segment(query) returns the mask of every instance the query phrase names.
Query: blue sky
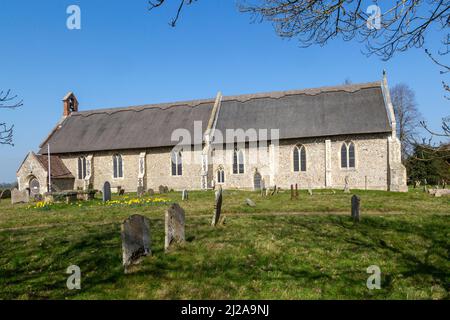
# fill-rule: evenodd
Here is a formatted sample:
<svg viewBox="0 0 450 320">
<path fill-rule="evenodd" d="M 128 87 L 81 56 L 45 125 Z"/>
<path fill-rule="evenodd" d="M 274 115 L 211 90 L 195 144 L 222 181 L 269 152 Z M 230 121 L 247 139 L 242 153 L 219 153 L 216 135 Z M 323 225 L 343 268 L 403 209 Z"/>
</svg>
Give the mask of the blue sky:
<svg viewBox="0 0 450 320">
<path fill-rule="evenodd" d="M 324 47 L 300 48 L 295 40 L 284 40 L 277 37 L 270 24 L 252 24 L 248 15 L 239 13 L 231 0 L 205 0 L 186 8 L 176 28 L 172 28 L 167 24 L 175 11 L 174 0 L 171 6 L 149 13 L 147 0 L 120 1 L 90 0 L 69 1 L 61 0 L 31 1 L 2 0 L 0 6 L 0 89 L 11 89 L 24 99 L 24 106 L 16 110 L 0 110 L 0 120 L 15 124 L 15 147 L 0 146 L 0 182 L 14 181 L 16 171 L 27 152 L 38 149 L 39 145 L 62 115 L 62 97 L 69 91 L 73 91 L 78 98 L 81 110 L 212 97 L 220 90 L 226 95 L 302 88 L 340 84 L 347 78 L 355 83 L 380 80 L 383 68 L 387 70 L 390 86 L 403 81 L 415 90 L 420 110 L 433 129 L 439 129 L 440 119 L 449 114 L 448 103 L 444 98 L 438 68 L 427 58 L 422 50 L 415 49 L 398 55 L 386 63 L 376 56 L 368 57 L 360 53 L 364 46 L 356 42 L 334 41 Z M 66 29 L 67 7 L 73 3 L 81 7 L 81 30 Z M 432 49 L 440 40 L 436 34 L 430 34 L 427 40 Z"/>
</svg>

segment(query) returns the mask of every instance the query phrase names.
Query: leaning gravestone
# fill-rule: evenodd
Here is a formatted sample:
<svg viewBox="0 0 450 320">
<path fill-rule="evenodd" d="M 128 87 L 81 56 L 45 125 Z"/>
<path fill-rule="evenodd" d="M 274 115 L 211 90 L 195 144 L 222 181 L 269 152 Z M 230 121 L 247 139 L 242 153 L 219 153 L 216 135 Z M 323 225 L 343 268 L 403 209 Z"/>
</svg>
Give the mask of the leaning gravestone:
<svg viewBox="0 0 450 320">
<path fill-rule="evenodd" d="M 254 207 L 257 205 L 250 199 L 248 198 L 244 201 L 246 201 L 246 205 L 251 206 L 249 207 Z"/>
<path fill-rule="evenodd" d="M 219 221 L 221 212 L 222 200 L 222 189 L 220 186 L 219 188 L 215 193 L 215 199 L 214 214 L 212 220 L 212 226 L 216 226 Z"/>
<path fill-rule="evenodd" d="M 153 196 L 155 194 L 154 190 L 150 188 L 151 189 L 148 189 L 147 193 L 149 196 Z"/>
<path fill-rule="evenodd" d="M 359 222 L 360 220 L 360 199 L 357 195 L 353 195 L 351 199 L 351 217 L 352 217 L 354 221 Z"/>
<path fill-rule="evenodd" d="M 188 192 L 185 188 L 182 192 L 182 198 L 183 202 L 184 200 L 188 200 Z"/>
<path fill-rule="evenodd" d="M 165 216 L 165 250 L 167 251 L 173 243 L 185 243 L 185 212 L 177 203 L 173 203 L 166 211 Z"/>
<path fill-rule="evenodd" d="M 151 251 L 149 219 L 141 215 L 135 214 L 126 219 L 121 226 L 121 230 L 123 261 L 123 265 L 127 274 L 128 270 L 128 267 L 133 264 L 138 264 L 143 256 L 151 255 Z"/>
<path fill-rule="evenodd" d="M 14 188 L 11 193 L 11 202 L 12 204 L 21 203 L 28 203 L 29 201 L 29 194 L 27 190 L 20 191 L 16 188 Z"/>
<path fill-rule="evenodd" d="M 0 195 L 0 199 L 4 199 L 11 198 L 11 191 L 10 189 L 6 189 L 2 191 Z"/>
<path fill-rule="evenodd" d="M 102 198 L 103 202 L 110 201 L 111 199 L 111 187 L 109 182 L 107 181 L 106 181 L 103 186 L 102 191 Z"/>
</svg>

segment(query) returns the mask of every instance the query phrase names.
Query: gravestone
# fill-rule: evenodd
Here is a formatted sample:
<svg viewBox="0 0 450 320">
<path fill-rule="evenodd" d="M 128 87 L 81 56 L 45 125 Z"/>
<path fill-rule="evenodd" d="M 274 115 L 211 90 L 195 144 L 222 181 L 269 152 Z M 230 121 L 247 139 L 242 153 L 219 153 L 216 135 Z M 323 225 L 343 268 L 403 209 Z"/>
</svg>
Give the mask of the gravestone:
<svg viewBox="0 0 450 320">
<path fill-rule="evenodd" d="M 138 197 L 142 197 L 143 196 L 145 191 L 144 192 L 144 187 L 142 186 L 138 186 L 137 191 L 137 195 Z"/>
<path fill-rule="evenodd" d="M 135 214 L 126 219 L 121 226 L 122 252 L 123 265 L 127 274 L 129 265 L 138 264 L 144 256 L 151 255 L 151 249 L 150 228 L 149 219 L 141 215 Z"/>
<path fill-rule="evenodd" d="M 153 196 L 155 194 L 154 190 L 150 188 L 151 189 L 148 189 L 147 193 L 149 196 Z"/>
<path fill-rule="evenodd" d="M 106 181 L 103 186 L 102 191 L 102 198 L 103 202 L 110 201 L 111 199 L 111 187 L 109 182 L 107 181 Z"/>
<path fill-rule="evenodd" d="M 169 190 L 168 186 L 164 186 L 164 193 L 168 193 L 169 191 Z M 172 189 L 172 191 L 173 191 L 173 190 Z"/>
<path fill-rule="evenodd" d="M 10 189 L 6 189 L 2 191 L 0 195 L 0 199 L 4 199 L 11 198 L 11 191 Z"/>
<path fill-rule="evenodd" d="M 11 193 L 11 202 L 12 204 L 21 203 L 28 203 L 29 201 L 29 192 L 26 190 L 20 191 L 16 188 L 14 188 Z"/>
<path fill-rule="evenodd" d="M 216 226 L 219 221 L 221 212 L 222 202 L 222 189 L 219 185 L 219 189 L 215 192 L 215 199 L 214 212 L 212 220 L 212 226 Z"/>
<path fill-rule="evenodd" d="M 188 192 L 185 188 L 182 192 L 182 199 L 183 201 L 188 200 Z"/>
<path fill-rule="evenodd" d="M 167 251 L 172 244 L 177 243 L 185 243 L 185 212 L 177 203 L 173 203 L 166 211 L 165 216 L 165 250 Z"/>
<path fill-rule="evenodd" d="M 294 188 L 292 184 L 290 186 L 291 194 L 290 199 L 293 200 L 294 198 Z"/>
<path fill-rule="evenodd" d="M 255 207 L 256 205 L 251 199 L 247 198 L 246 201 L 246 205 L 250 206 L 251 207 Z"/>
<path fill-rule="evenodd" d="M 351 217 L 352 217 L 354 221 L 359 222 L 360 220 L 360 199 L 357 195 L 353 195 L 351 199 Z"/>
<path fill-rule="evenodd" d="M 119 191 L 119 195 L 121 196 L 124 195 L 125 191 L 125 189 L 121 188 Z"/>
<path fill-rule="evenodd" d="M 344 193 L 350 193 L 349 184 L 349 177 L 347 176 L 345 176 L 345 180 Z"/>
<path fill-rule="evenodd" d="M 313 194 L 313 192 L 311 188 L 309 186 L 308 191 L 309 195 L 312 196 Z"/>
<path fill-rule="evenodd" d="M 273 191 L 271 192 L 271 196 L 273 196 L 277 191 L 277 187 L 275 184 Z"/>
<path fill-rule="evenodd" d="M 268 197 L 269 197 L 271 193 L 270 188 L 266 189 L 266 191 L 265 196 Z"/>
<path fill-rule="evenodd" d="M 298 184 L 295 184 L 295 198 L 298 199 Z"/>
<path fill-rule="evenodd" d="M 162 185 L 161 184 L 158 188 L 159 193 L 161 194 L 165 193 L 165 187 Z"/>
</svg>

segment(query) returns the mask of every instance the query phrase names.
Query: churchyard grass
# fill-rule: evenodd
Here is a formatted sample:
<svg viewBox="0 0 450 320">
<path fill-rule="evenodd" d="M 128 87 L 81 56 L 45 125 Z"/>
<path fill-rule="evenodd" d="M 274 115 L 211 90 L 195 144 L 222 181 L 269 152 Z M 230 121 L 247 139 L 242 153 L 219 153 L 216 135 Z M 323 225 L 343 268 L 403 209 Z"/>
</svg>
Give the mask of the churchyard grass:
<svg viewBox="0 0 450 320">
<path fill-rule="evenodd" d="M 288 190 L 264 199 L 256 192 L 224 190 L 222 214 L 226 216 L 225 226 L 211 227 L 214 199 L 214 192 L 189 191 L 189 201 L 181 201 L 181 192 L 173 192 L 153 197 L 168 200 L 155 203 L 138 204 L 128 200 L 136 198 L 133 193 L 121 197 L 114 195 L 112 200 L 124 205 L 105 205 L 99 200 L 34 208 L 35 204 L 11 205 L 9 199 L 0 201 L 0 299 L 335 299 L 448 299 L 450 284 L 450 197 L 436 198 L 412 188 L 409 193 L 354 190 L 348 195 L 339 190 L 314 190 L 311 197 L 305 190 L 299 191 L 299 198 L 292 201 Z M 150 218 L 152 256 L 147 258 L 130 274 L 123 274 L 120 223 L 134 212 Z M 164 213 L 171 202 L 178 202 L 186 211 L 186 244 L 164 253 Z M 66 270 L 71 264 L 81 267 L 81 290 L 69 290 L 66 286 Z M 381 289 L 368 290 L 366 268 L 371 265 L 378 265 L 381 269 Z M 353 193 L 361 196 L 361 223 L 354 223 L 350 217 L 350 200 Z M 246 198 L 252 199 L 257 205 L 251 208 L 244 203 Z"/>
</svg>

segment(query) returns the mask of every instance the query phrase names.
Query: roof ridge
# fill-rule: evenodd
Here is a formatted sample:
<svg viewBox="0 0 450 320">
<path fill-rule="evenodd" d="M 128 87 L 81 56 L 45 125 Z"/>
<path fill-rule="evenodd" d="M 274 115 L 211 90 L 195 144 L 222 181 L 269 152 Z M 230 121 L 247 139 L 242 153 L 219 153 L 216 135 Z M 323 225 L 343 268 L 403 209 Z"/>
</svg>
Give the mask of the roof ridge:
<svg viewBox="0 0 450 320">
<path fill-rule="evenodd" d="M 343 91 L 352 93 L 364 89 L 381 86 L 381 82 L 377 81 L 375 82 L 371 82 L 352 84 L 347 85 L 327 86 L 308 88 L 303 89 L 279 91 L 265 92 L 250 94 L 223 96 L 222 101 L 230 101 L 235 100 L 243 102 L 253 99 L 266 98 L 271 98 L 278 99 L 286 96 L 303 94 L 312 96 L 327 92 Z M 138 112 L 150 109 L 157 109 L 164 110 L 176 107 L 189 107 L 194 108 L 204 104 L 214 103 L 215 99 L 213 98 L 204 99 L 188 100 L 172 102 L 159 103 L 139 105 L 124 107 L 120 107 L 100 109 L 96 109 L 74 112 L 70 116 L 82 116 L 86 117 L 91 115 L 104 113 L 110 115 L 118 112 L 129 111 L 133 111 Z"/>
</svg>

